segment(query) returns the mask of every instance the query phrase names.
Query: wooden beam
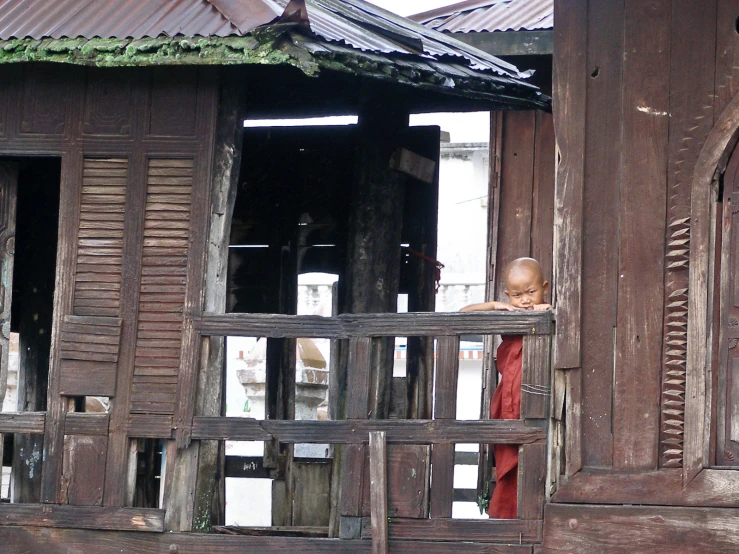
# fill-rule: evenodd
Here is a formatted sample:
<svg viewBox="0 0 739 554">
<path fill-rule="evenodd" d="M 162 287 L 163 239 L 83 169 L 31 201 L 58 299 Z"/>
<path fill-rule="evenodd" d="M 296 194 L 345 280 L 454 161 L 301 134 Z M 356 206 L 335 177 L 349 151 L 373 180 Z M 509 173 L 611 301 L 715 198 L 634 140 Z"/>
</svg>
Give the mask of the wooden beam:
<svg viewBox="0 0 739 554">
<path fill-rule="evenodd" d="M 388 554 L 388 518 L 386 448 L 385 432 L 369 432 L 369 461 L 371 508 L 372 548 L 372 554 Z"/>
<path fill-rule="evenodd" d="M 8 527 L 0 529 L 4 554 L 25 554 L 29 552 L 55 552 L 68 551 L 72 546 L 79 551 L 93 551 L 97 554 L 118 554 L 122 551 L 143 554 L 159 554 L 166 552 L 181 554 L 229 554 L 246 551 L 267 554 L 283 554 L 287 552 L 299 552 L 307 554 L 342 554 L 348 552 L 355 554 L 370 554 L 372 544 L 367 540 L 348 540 L 279 536 L 252 536 L 182 533 L 140 533 L 70 529 L 44 529 L 32 527 Z M 470 542 L 461 535 L 456 542 L 389 540 L 390 551 L 411 554 L 532 554 L 532 545 L 518 545 L 518 536 L 511 536 L 507 544 L 496 544 L 489 542 Z"/>
<path fill-rule="evenodd" d="M 650 505 L 721 507 L 736 507 L 739 503 L 739 482 L 730 471 L 705 469 L 683 488 L 682 469 L 664 469 L 655 471 L 623 474 L 617 474 L 581 471 L 570 478 L 566 484 L 552 497 L 552 501 L 558 503 L 639 504 Z"/>
<path fill-rule="evenodd" d="M 6 412 L 0 414 L 0 433 L 37 434 L 44 434 L 44 429 L 46 412 Z"/>
<path fill-rule="evenodd" d="M 105 530 L 163 532 L 164 511 L 156 509 L 134 508 L 119 508 L 88 506 L 53 505 L 43 504 L 9 504 L 1 503 L 0 508 L 0 526 L 25 526 Z M 0 530 L 1 538 L 5 530 Z"/>
<path fill-rule="evenodd" d="M 227 418 L 195 417 L 193 427 L 193 439 L 210 440 L 266 441 L 275 436 L 283 443 L 302 443 L 367 444 L 368 433 L 374 431 L 385 431 L 389 443 L 432 444 L 474 443 L 527 444 L 546 440 L 546 428 L 526 425 L 521 421 L 513 420 L 464 421 L 450 420 L 382 420 L 298 421 L 256 420 L 249 418 Z"/>
<path fill-rule="evenodd" d="M 739 547 L 739 535 L 726 530 L 735 528 L 736 510 L 713 508 L 693 508 L 577 505 L 549 504 L 545 509 L 544 552 L 602 552 L 625 553 L 636 552 L 725 553 L 736 552 Z"/>
<path fill-rule="evenodd" d="M 423 312 L 396 314 L 392 313 L 344 314 L 334 317 L 284 315 L 280 314 L 222 314 L 206 313 L 194 321 L 195 327 L 202 336 L 247 336 L 277 338 L 325 338 L 344 339 L 353 337 L 429 336 L 469 334 L 549 334 L 552 329 L 552 312 L 519 312 L 456 313 L 441 313 Z"/>
<path fill-rule="evenodd" d="M 500 542 L 531 543 L 540 542 L 542 535 L 542 522 L 530 520 L 476 519 L 472 520 L 444 518 L 428 519 L 409 519 L 391 518 L 389 524 L 389 536 L 392 544 L 393 539 L 434 541 L 441 540 L 454 540 L 491 543 Z M 369 518 L 363 518 L 362 537 L 368 537 L 371 530 L 371 524 Z"/>
<path fill-rule="evenodd" d="M 488 53 L 497 56 L 540 55 L 552 55 L 554 51 L 553 30 L 537 30 L 535 31 L 508 31 L 457 33 L 452 33 L 453 37 Z"/>
<path fill-rule="evenodd" d="M 68 412 L 65 417 L 64 428 L 64 434 L 69 435 L 104 436 L 108 436 L 109 414 L 104 414 L 77 412 Z"/>
</svg>

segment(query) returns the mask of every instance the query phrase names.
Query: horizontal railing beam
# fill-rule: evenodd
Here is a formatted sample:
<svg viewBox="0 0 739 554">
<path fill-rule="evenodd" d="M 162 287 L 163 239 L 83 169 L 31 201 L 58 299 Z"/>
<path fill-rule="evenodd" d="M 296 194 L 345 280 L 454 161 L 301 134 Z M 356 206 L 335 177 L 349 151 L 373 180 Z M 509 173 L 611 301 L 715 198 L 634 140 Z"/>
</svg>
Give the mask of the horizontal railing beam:
<svg viewBox="0 0 739 554">
<path fill-rule="evenodd" d="M 351 444 L 368 443 L 369 431 L 384 431 L 388 443 L 422 444 L 467 443 L 526 444 L 546 440 L 546 429 L 539 427 L 530 427 L 518 420 L 461 421 L 453 420 L 352 420 L 330 421 L 258 420 L 249 418 L 195 417 L 193 422 L 192 439 L 219 440 L 268 441 L 274 437 L 284 443 Z"/>
<path fill-rule="evenodd" d="M 284 315 L 280 314 L 218 314 L 206 313 L 194 319 L 194 327 L 203 336 L 247 336 L 277 338 L 323 338 L 344 339 L 352 337 L 409 336 L 442 336 L 467 334 L 480 335 L 503 334 L 536 335 L 551 334 L 552 326 L 552 312 L 517 311 L 513 312 L 495 311 L 494 312 L 440 313 L 429 312 L 373 314 L 344 314 L 334 317 Z"/>
<path fill-rule="evenodd" d="M 8 412 L 4 413 L 0 413 L 0 434 L 5 433 L 34 434 L 44 434 L 45 418 L 47 412 Z"/>
</svg>

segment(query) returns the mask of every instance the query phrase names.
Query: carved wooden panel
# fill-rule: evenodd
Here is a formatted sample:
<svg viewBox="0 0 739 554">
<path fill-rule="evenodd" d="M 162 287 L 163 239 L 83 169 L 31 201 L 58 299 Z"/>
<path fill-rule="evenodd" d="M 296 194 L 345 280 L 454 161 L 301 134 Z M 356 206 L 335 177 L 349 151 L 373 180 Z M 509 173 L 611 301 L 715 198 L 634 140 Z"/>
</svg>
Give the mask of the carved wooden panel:
<svg viewBox="0 0 739 554">
<path fill-rule="evenodd" d="M 145 218 L 134 374 L 131 395 L 131 413 L 146 413 L 173 414 L 180 363 L 181 341 L 188 260 L 191 199 L 193 176 L 193 159 L 151 159 L 148 168 Z"/>
<path fill-rule="evenodd" d="M 111 71 L 89 71 L 85 100 L 83 131 L 86 134 L 111 135 L 129 135 L 131 131 L 131 120 L 133 116 L 131 92 L 131 81 L 129 72 L 119 70 L 111 72 Z"/>
<path fill-rule="evenodd" d="M 61 337 L 60 372 L 60 394 L 72 396 L 114 396 L 115 392 L 116 376 L 120 346 L 121 320 L 114 317 L 66 316 L 62 324 Z"/>
<path fill-rule="evenodd" d="M 20 133 L 58 135 L 64 134 L 65 130 L 66 113 L 68 102 L 68 85 L 70 81 L 66 72 L 52 71 L 42 65 L 30 64 L 25 68 L 24 77 L 24 90 L 21 110 Z"/>
<path fill-rule="evenodd" d="M 115 317 L 119 316 L 126 191 L 128 164 L 126 159 L 89 159 L 84 159 L 82 186 L 73 313 L 79 315 Z"/>
<path fill-rule="evenodd" d="M 150 96 L 150 117 L 148 133 L 152 135 L 175 136 L 183 137 L 194 136 L 196 131 L 197 81 L 197 73 L 195 69 L 169 68 L 158 68 L 153 71 Z"/>
</svg>

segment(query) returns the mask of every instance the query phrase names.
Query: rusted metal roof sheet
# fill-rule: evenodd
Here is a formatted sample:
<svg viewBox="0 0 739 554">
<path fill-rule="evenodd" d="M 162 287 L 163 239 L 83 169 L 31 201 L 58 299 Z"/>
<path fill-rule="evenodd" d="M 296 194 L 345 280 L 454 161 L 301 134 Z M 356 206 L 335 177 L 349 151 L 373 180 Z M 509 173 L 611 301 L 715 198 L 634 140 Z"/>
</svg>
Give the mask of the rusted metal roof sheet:
<svg viewBox="0 0 739 554">
<path fill-rule="evenodd" d="M 256 28 L 277 21 L 287 6 L 288 0 L 56 0 L 0 0 L 0 40 L 62 38 L 147 38 L 185 36 L 244 36 Z M 454 39 L 440 34 L 361 0 L 306 0 L 310 31 L 325 41 L 338 42 L 359 50 L 387 54 L 413 54 L 431 59 L 452 58 L 464 59 L 470 67 L 513 77 L 526 77 L 513 66 Z"/>
<path fill-rule="evenodd" d="M 533 30 L 552 29 L 554 24 L 553 11 L 554 0 L 469 0 L 460 3 L 411 16 L 411 19 L 435 30 L 453 33 Z"/>
<path fill-rule="evenodd" d="M 199 0 L 55 0 L 0 0 L 0 39 L 27 38 L 41 39 L 46 38 L 135 38 L 184 35 L 225 36 L 239 33 L 238 29 L 211 3 Z"/>
</svg>

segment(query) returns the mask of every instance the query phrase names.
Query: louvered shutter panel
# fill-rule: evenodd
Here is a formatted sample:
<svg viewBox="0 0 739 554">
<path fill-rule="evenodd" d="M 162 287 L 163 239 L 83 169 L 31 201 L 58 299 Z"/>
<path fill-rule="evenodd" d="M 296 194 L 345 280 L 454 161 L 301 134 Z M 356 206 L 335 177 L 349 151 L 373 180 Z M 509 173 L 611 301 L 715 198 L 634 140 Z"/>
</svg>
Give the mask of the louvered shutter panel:
<svg viewBox="0 0 739 554">
<path fill-rule="evenodd" d="M 131 413 L 173 414 L 179 372 L 188 259 L 191 200 L 193 177 L 193 160 L 177 159 L 153 159 L 148 162 L 147 186 L 141 276 L 134 373 L 131 398 Z"/>
<path fill-rule="evenodd" d="M 73 307 L 73 313 L 63 320 L 61 339 L 61 393 L 65 395 L 83 395 L 114 396 L 115 384 L 120 342 L 121 321 L 119 317 L 126 193 L 128 159 L 101 159 L 85 158 L 83 165 Z"/>
</svg>

